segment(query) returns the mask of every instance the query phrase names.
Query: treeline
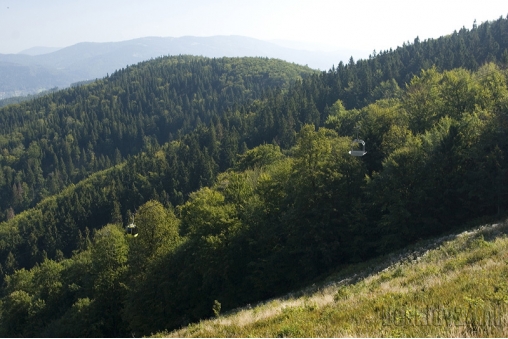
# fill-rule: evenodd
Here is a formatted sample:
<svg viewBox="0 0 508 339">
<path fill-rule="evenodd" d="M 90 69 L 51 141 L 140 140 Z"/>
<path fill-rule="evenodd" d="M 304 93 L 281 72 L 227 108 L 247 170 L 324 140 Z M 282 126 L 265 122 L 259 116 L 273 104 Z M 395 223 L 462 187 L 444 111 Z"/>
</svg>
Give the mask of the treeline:
<svg viewBox="0 0 508 339">
<path fill-rule="evenodd" d="M 175 328 L 214 314 L 219 304 L 223 311 L 282 293 L 299 286 L 336 267 L 384 253 L 422 238 L 438 235 L 473 219 L 503 212 L 508 204 L 508 187 L 506 181 L 508 141 L 504 137 L 508 127 L 508 73 L 490 62 L 474 73 L 463 69 L 441 72 L 432 68 L 415 77 L 398 98 L 382 99 L 361 109 L 347 110 L 339 100 L 327 110 L 326 129 L 307 124 L 297 133 L 294 147 L 283 153 L 278 145 L 266 144 L 250 149 L 236 159 L 233 168 L 219 175 L 209 187 L 200 188 L 178 206 L 164 205 L 160 190 L 170 179 L 161 177 L 172 153 L 179 142 L 152 149 L 122 165 L 96 175 L 61 193 L 54 204 L 46 199 L 38 213 L 27 211 L 6 224 L 15 229 L 29 227 L 38 216 L 51 215 L 43 205 L 71 209 L 76 216 L 92 212 L 94 204 L 103 205 L 96 210 L 113 211 L 103 218 L 111 223 L 97 232 L 78 234 L 77 249 L 69 259 L 59 256 L 53 260 L 47 259 L 30 270 L 20 269 L 6 277 L 0 325 L 1 335 L 46 336 L 110 336 L 145 335 L 159 330 Z M 136 206 L 146 199 L 154 199 L 140 206 L 134 219 L 140 233 L 135 239 L 125 235 L 117 203 Z M 343 136 L 359 123 L 369 151 L 362 159 L 348 155 L 351 138 Z M 124 175 L 121 180 L 99 186 L 92 181 L 108 183 L 116 175 Z"/>
<path fill-rule="evenodd" d="M 463 28 L 448 35 L 435 39 L 429 39 L 421 42 L 417 36 L 412 43 L 406 43 L 394 50 L 383 51 L 379 53 L 373 52 L 368 60 L 359 60 L 356 64 L 352 58 L 347 65 L 339 64 L 335 70 L 339 76 L 340 82 L 339 87 L 340 97 L 347 108 L 359 108 L 383 96 L 383 91 L 386 86 L 390 87 L 392 79 L 402 88 L 416 75 L 420 73 L 421 69 L 427 69 L 433 66 L 442 71 L 458 68 L 463 68 L 475 71 L 487 62 L 496 62 L 505 66 L 508 65 L 508 22 L 506 18 L 501 17 L 497 20 L 483 23 L 477 26 L 475 21 L 472 29 Z M 387 82 L 384 87 L 376 88 L 381 82 Z"/>
<path fill-rule="evenodd" d="M 130 155 L 136 154 L 152 143 L 159 144 L 178 139 L 201 124 L 206 124 L 222 115 L 227 111 L 234 111 L 273 90 L 287 88 L 289 84 L 313 73 L 311 69 L 277 60 L 270 60 L 258 58 L 236 58 L 209 59 L 187 56 L 160 58 L 121 70 L 108 77 L 88 85 L 70 88 L 29 102 L 9 106 L 0 110 L 0 220 L 5 220 L 22 211 L 33 206 L 42 199 L 57 193 L 69 184 L 78 182 L 90 174 L 122 162 Z"/>
<path fill-rule="evenodd" d="M 42 91 L 36 94 L 31 94 L 19 96 L 11 97 L 5 99 L 1 99 L 0 102 L 0 107 L 9 106 L 7 105 L 17 104 L 37 98 L 43 96 L 50 94 L 50 93 L 58 91 L 58 87 L 54 87 L 47 90 Z"/>
</svg>

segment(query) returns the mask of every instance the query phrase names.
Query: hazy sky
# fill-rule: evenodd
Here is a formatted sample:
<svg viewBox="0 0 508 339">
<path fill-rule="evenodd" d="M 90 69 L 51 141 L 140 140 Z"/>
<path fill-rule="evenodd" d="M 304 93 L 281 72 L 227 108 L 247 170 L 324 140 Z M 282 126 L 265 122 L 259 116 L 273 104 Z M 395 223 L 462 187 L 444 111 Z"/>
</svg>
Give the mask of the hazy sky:
<svg viewBox="0 0 508 339">
<path fill-rule="evenodd" d="M 479 23 L 508 16 L 508 0 L 490 0 L 439 0 L 414 1 L 406 0 L 338 0 L 334 1 L 318 0 L 187 0 L 183 1 L 169 0 L 0 0 L 0 53 L 17 53 L 33 46 L 64 47 L 80 42 L 102 42 L 119 41 L 148 36 L 175 37 L 185 36 L 240 35 L 266 40 L 277 39 L 303 41 L 329 45 L 337 49 L 375 50 L 379 51 L 397 47 L 406 41 L 412 42 L 417 35 L 422 40 L 448 34 L 463 27 L 471 28 L 475 19 Z"/>
</svg>

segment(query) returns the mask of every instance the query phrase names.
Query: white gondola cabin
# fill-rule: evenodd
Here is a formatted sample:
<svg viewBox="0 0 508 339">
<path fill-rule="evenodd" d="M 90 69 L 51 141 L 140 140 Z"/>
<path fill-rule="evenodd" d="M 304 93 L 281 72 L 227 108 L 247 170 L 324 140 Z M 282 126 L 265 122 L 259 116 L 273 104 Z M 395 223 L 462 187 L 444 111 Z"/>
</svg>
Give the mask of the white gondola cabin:
<svg viewBox="0 0 508 339">
<path fill-rule="evenodd" d="M 368 152 L 365 151 L 365 143 L 363 140 L 359 139 L 354 139 L 351 145 L 351 149 L 349 152 L 350 155 L 359 157 L 364 155 Z"/>
</svg>

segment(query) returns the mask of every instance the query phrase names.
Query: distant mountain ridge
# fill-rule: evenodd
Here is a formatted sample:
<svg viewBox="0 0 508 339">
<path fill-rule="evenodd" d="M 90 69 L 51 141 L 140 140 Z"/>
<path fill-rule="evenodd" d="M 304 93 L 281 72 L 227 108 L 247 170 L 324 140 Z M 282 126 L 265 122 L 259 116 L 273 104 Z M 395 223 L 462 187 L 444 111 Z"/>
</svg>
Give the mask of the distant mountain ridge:
<svg viewBox="0 0 508 339">
<path fill-rule="evenodd" d="M 168 55 L 199 55 L 207 57 L 231 57 L 254 56 L 276 58 L 319 69 L 326 70 L 342 61 L 347 61 L 350 56 L 346 52 L 322 52 L 284 47 L 278 44 L 241 36 L 221 36 L 203 37 L 185 36 L 180 38 L 168 37 L 147 37 L 118 42 L 101 43 L 83 42 L 48 53 L 52 48 L 35 47 L 16 54 L 0 54 L 0 99 L 21 95 L 32 94 L 55 87 L 66 87 L 75 82 L 103 77 L 123 67 L 156 57 Z"/>
<path fill-rule="evenodd" d="M 62 47 L 53 47 L 39 46 L 35 46 L 17 53 L 18 54 L 30 55 L 32 56 L 46 54 L 54 52 L 60 49 L 62 49 Z"/>
</svg>

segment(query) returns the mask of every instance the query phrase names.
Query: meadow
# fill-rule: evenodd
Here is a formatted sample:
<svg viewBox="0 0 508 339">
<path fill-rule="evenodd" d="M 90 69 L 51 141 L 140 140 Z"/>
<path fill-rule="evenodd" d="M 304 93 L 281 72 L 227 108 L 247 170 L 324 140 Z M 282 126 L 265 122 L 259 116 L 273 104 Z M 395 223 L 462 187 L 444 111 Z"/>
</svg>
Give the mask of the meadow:
<svg viewBox="0 0 508 339">
<path fill-rule="evenodd" d="M 508 237 L 508 220 L 427 241 L 387 256 L 348 267 L 330 276 L 321 283 L 283 297 L 233 311 L 213 319 L 200 322 L 176 331 L 158 333 L 154 337 L 429 337 L 504 337 L 508 332 Z"/>
</svg>

